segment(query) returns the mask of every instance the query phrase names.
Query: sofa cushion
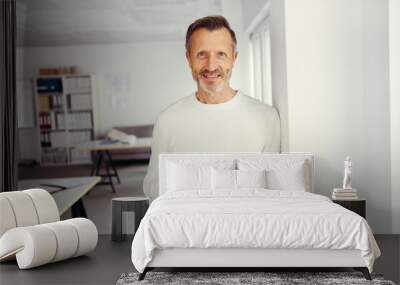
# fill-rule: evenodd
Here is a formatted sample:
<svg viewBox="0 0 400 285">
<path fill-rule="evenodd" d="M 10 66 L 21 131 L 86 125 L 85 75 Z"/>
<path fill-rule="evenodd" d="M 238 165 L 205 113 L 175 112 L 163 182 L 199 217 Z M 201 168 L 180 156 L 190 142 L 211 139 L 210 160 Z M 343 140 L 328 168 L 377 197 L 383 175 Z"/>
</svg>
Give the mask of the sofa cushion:
<svg viewBox="0 0 400 285">
<path fill-rule="evenodd" d="M 25 227 L 19 227 L 8 230 L 0 239 L 0 261 L 4 260 L 8 260 L 12 257 L 16 257 L 18 265 L 20 269 L 27 269 L 62 260 L 82 255 L 94 250 L 98 241 L 98 233 L 95 225 L 90 220 L 82 218 L 75 218 L 73 219 L 38 225 Z"/>
</svg>

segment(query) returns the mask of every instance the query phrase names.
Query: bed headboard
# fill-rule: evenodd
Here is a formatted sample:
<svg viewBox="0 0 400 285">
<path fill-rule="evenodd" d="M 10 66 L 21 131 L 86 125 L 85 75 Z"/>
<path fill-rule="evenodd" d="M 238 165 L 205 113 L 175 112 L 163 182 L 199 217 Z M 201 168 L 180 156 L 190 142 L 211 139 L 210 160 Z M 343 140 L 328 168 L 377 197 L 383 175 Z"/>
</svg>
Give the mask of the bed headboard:
<svg viewBox="0 0 400 285">
<path fill-rule="evenodd" d="M 314 193 L 314 158 L 312 153 L 267 153 L 238 152 L 234 153 L 162 153 L 159 157 L 159 196 L 166 192 L 167 178 L 167 167 L 169 162 L 173 162 L 181 164 L 192 164 L 217 163 L 220 161 L 231 161 L 236 168 L 238 159 L 251 159 L 258 160 L 260 159 L 274 161 L 303 161 L 307 167 L 306 178 L 308 181 L 309 189 L 306 190 Z"/>
</svg>

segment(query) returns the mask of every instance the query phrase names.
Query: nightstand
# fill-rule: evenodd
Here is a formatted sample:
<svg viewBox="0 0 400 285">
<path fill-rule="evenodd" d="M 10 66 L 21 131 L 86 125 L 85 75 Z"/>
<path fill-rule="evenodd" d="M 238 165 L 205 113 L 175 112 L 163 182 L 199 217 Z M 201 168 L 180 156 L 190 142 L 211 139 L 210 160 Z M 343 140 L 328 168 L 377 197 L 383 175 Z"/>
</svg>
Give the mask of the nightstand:
<svg viewBox="0 0 400 285">
<path fill-rule="evenodd" d="M 356 213 L 364 218 L 366 218 L 366 201 L 365 199 L 347 200 L 337 200 L 333 199 L 332 201 L 342 206 L 343 207 Z"/>
<path fill-rule="evenodd" d="M 123 229 L 124 225 L 123 219 L 126 212 L 134 212 L 134 221 L 125 221 L 125 226 L 127 222 L 129 223 L 134 223 L 135 227 L 134 231 L 136 231 L 149 206 L 149 198 L 145 197 L 118 197 L 112 199 L 112 241 L 122 241 L 127 238 L 127 234 L 123 233 Z M 134 234 L 134 232 L 130 234 Z"/>
</svg>

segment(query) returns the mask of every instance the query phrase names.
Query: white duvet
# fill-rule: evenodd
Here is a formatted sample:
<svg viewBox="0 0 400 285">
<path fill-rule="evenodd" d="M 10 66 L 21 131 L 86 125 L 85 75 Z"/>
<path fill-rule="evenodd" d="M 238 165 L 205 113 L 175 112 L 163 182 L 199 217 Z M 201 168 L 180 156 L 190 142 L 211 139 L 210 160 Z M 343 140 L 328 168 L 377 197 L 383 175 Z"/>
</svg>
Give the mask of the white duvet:
<svg viewBox="0 0 400 285">
<path fill-rule="evenodd" d="M 374 260 L 380 255 L 380 251 L 373 236 L 370 228 L 365 219 L 354 213 L 334 203 L 324 196 L 305 192 L 252 189 L 214 192 L 202 191 L 183 191 L 167 193 L 154 200 L 140 224 L 133 241 L 132 248 L 132 261 L 136 269 L 141 273 L 151 260 L 155 249 L 176 248 L 274 248 L 331 249 L 359 249 L 367 267 L 372 272 Z"/>
</svg>

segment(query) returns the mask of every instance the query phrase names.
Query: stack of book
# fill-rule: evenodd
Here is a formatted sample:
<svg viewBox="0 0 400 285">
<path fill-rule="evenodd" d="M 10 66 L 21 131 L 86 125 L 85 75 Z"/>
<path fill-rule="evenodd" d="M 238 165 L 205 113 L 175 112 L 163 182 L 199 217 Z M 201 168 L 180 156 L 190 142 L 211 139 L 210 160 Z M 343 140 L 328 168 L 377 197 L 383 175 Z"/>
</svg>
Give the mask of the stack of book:
<svg viewBox="0 0 400 285">
<path fill-rule="evenodd" d="M 348 189 L 338 188 L 334 188 L 333 191 L 332 195 L 332 199 L 337 200 L 357 200 L 358 198 L 357 190 L 355 189 Z"/>
</svg>

